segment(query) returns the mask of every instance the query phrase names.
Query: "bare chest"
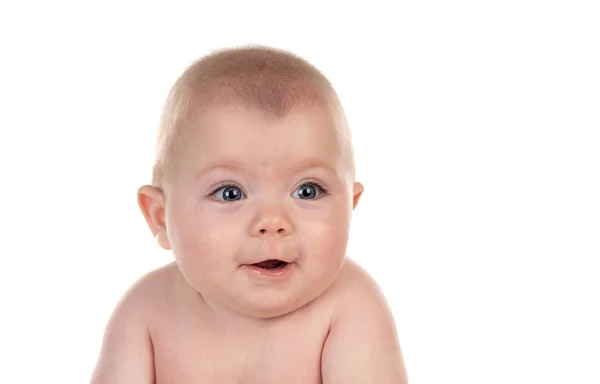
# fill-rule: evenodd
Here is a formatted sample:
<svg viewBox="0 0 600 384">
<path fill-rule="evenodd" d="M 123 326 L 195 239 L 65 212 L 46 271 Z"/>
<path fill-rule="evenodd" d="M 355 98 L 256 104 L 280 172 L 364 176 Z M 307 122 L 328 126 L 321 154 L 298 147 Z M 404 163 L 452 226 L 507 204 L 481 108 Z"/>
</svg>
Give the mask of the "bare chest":
<svg viewBox="0 0 600 384">
<path fill-rule="evenodd" d="M 248 333 L 216 331 L 174 322 L 153 335 L 156 384 L 182 383 L 259 384 L 283 383 L 290 384 L 321 384 L 321 357 L 323 345 L 330 325 L 325 319 L 320 320 L 299 319 L 256 334 Z"/>
</svg>

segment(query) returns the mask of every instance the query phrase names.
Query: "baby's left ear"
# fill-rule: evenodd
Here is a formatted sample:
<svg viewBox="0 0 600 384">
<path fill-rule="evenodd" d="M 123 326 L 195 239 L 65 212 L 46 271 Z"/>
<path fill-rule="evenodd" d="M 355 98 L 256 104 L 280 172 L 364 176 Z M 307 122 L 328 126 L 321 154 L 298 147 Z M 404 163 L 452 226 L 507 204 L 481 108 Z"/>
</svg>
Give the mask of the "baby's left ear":
<svg viewBox="0 0 600 384">
<path fill-rule="evenodd" d="M 364 190 L 364 186 L 359 182 L 354 182 L 353 187 L 353 209 L 355 209 L 362 194 Z"/>
</svg>

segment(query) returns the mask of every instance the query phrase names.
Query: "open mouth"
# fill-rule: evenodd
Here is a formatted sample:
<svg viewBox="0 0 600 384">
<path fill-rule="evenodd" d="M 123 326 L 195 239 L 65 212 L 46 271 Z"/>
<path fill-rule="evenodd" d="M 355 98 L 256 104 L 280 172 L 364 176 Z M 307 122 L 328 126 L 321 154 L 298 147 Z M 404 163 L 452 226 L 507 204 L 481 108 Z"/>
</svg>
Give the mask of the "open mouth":
<svg viewBox="0 0 600 384">
<path fill-rule="evenodd" d="M 266 260 L 261 262 L 252 264 L 254 266 L 267 270 L 276 270 L 284 268 L 288 263 L 280 260 L 274 259 L 269 259 L 271 260 Z"/>
</svg>

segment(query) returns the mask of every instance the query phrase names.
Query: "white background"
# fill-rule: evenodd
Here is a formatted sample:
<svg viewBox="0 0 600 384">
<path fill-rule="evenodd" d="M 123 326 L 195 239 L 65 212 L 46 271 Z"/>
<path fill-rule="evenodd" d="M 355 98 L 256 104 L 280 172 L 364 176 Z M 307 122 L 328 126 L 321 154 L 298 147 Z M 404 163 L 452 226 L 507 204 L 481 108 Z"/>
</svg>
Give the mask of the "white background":
<svg viewBox="0 0 600 384">
<path fill-rule="evenodd" d="M 136 189 L 149 181 L 156 122 L 168 89 L 189 63 L 214 49 L 254 42 L 288 49 L 308 59 L 326 74 L 338 90 L 354 132 L 359 179 L 367 187 L 354 218 L 349 254 L 374 275 L 387 297 L 395 315 L 411 383 L 600 383 L 600 137 L 600 14 L 593 1 L 472 1 L 364 2 L 361 6 L 340 2 L 165 2 L 160 5 L 122 1 L 104 2 L 3 2 L 0 6 L 0 165 L 1 169 L 0 256 L 0 383 L 86 383 L 95 363 L 106 321 L 122 293 L 142 274 L 171 260 L 155 243 L 136 205 Z"/>
</svg>

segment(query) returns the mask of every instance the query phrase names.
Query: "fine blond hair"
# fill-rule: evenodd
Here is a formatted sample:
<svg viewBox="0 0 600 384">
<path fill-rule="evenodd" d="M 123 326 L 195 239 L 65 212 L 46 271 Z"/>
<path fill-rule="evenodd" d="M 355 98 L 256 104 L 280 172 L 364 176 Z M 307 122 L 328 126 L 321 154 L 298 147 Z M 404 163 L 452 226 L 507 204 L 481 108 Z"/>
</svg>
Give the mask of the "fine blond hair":
<svg viewBox="0 0 600 384">
<path fill-rule="evenodd" d="M 159 122 L 156 153 L 152 174 L 152 184 L 158 186 L 167 181 L 173 166 L 173 149 L 188 121 L 192 103 L 195 108 L 209 108 L 217 103 L 238 102 L 254 107 L 275 118 L 282 118 L 295 107 L 301 104 L 307 105 L 318 103 L 326 106 L 332 113 L 338 126 L 339 138 L 344 158 L 354 179 L 354 160 L 350 133 L 340 101 L 331 84 L 323 74 L 307 61 L 289 52 L 264 46 L 246 46 L 216 51 L 197 60 L 185 70 L 172 87 L 165 102 Z"/>
</svg>

